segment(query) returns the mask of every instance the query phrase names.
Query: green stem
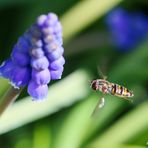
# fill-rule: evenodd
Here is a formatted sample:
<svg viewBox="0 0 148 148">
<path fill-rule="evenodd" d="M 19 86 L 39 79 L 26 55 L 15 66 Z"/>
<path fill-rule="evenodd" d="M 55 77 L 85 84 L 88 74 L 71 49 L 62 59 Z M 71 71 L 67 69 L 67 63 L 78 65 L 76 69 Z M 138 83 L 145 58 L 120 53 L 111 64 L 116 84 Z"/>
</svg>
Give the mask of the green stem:
<svg viewBox="0 0 148 148">
<path fill-rule="evenodd" d="M 13 103 L 19 95 L 22 89 L 15 89 L 15 88 L 11 86 L 2 97 L 1 99 L 0 106 L 0 116 L 1 116 L 3 112 L 7 109 L 9 105 Z"/>
</svg>

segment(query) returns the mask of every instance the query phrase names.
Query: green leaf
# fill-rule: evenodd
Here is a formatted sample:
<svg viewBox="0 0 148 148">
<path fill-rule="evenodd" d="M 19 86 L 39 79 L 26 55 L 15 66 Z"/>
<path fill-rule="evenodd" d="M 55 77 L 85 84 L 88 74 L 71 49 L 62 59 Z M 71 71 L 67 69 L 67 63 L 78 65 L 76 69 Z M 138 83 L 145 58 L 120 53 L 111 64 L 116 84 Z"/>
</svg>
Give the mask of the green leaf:
<svg viewBox="0 0 148 148">
<path fill-rule="evenodd" d="M 33 140 L 33 144 L 32 148 L 41 148 L 42 145 L 42 148 L 50 148 L 51 146 L 51 138 L 52 140 L 51 135 L 51 129 L 49 123 L 48 124 L 46 123 L 38 123 L 35 125 L 34 132 Z"/>
<path fill-rule="evenodd" d="M 1 117 L 0 124 L 0 134 L 4 133 L 16 128 L 34 121 L 49 115 L 55 112 L 64 107 L 70 106 L 70 105 L 79 100 L 84 98 L 88 93 L 88 88 L 89 90 L 88 83 L 89 77 L 86 71 L 82 70 L 79 70 L 68 76 L 59 82 L 49 87 L 49 93 L 46 100 L 42 102 L 35 102 L 31 101 L 31 97 L 27 97 L 15 103 L 9 108 L 6 111 Z M 76 90 L 80 90 L 76 92 L 75 93 Z"/>
<path fill-rule="evenodd" d="M 70 40 L 73 36 L 77 34 L 91 24 L 95 22 L 98 18 L 102 16 L 106 13 L 111 9 L 117 5 L 122 1 L 120 0 L 100 0 L 87 0 L 83 1 L 79 1 L 79 3 L 72 8 L 66 13 L 62 16 L 61 21 L 63 26 L 64 32 L 64 38 L 66 42 Z"/>
<path fill-rule="evenodd" d="M 113 100 L 115 98 L 111 97 L 106 97 L 106 104 L 104 108 L 98 111 L 98 112 L 97 116 L 91 117 L 91 115 L 96 104 L 96 97 L 98 98 L 98 96 L 97 96 L 92 95 L 80 104 L 75 107 L 75 108 L 71 110 L 68 116 L 64 121 L 62 124 L 62 126 L 57 135 L 55 138 L 55 143 L 54 147 L 57 148 L 62 148 L 60 147 L 67 148 L 72 148 L 81 147 L 82 143 L 95 133 L 95 132 L 100 130 L 111 122 L 117 114 L 119 114 L 122 110 L 121 105 L 123 105 L 123 102 L 120 102 Z M 120 107 L 120 111 L 119 109 Z"/>
<path fill-rule="evenodd" d="M 148 102 L 144 102 L 144 103 L 140 105 L 136 108 L 127 114 L 112 126 L 103 134 L 95 140 L 92 144 L 92 146 L 94 145 L 99 147 L 99 146 L 103 145 L 102 146 L 116 145 L 124 143 L 130 141 L 131 137 L 132 138 L 144 130 L 147 130 L 148 121 L 147 114 L 146 114 L 148 111 Z"/>
<path fill-rule="evenodd" d="M 147 146 L 133 145 L 121 144 L 123 145 L 109 145 L 109 148 L 147 148 Z M 92 146 L 88 146 L 85 148 L 98 148 L 97 144 L 96 146 L 94 145 Z M 106 144 L 105 146 L 101 146 L 101 148 L 106 148 Z"/>
<path fill-rule="evenodd" d="M 56 148 L 74 148 L 79 147 L 81 139 L 81 136 L 84 131 L 86 125 L 88 121 L 89 119 L 90 121 L 91 109 L 94 101 L 91 96 L 91 98 L 86 98 L 86 100 L 82 102 L 82 103 L 78 105 L 72 110 L 70 112 L 68 116 L 62 124 L 62 126 L 57 135 L 55 138 L 56 139 L 53 147 Z"/>
</svg>

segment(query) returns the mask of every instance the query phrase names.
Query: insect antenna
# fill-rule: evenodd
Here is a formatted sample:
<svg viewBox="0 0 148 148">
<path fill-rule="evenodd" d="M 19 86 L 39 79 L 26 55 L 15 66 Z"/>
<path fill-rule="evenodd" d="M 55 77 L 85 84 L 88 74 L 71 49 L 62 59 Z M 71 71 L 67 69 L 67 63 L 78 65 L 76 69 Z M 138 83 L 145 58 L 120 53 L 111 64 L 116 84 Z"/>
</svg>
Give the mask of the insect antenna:
<svg viewBox="0 0 148 148">
<path fill-rule="evenodd" d="M 101 70 L 99 66 L 98 65 L 97 70 L 99 75 L 102 79 L 106 80 L 107 78 L 108 77 L 104 75 Z"/>
</svg>

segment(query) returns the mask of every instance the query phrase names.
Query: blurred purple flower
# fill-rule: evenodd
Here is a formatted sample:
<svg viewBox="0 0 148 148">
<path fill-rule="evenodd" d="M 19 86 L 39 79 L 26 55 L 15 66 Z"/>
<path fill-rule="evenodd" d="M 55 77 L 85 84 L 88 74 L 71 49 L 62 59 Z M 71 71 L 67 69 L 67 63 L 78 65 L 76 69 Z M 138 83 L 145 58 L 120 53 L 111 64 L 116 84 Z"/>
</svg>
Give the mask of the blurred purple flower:
<svg viewBox="0 0 148 148">
<path fill-rule="evenodd" d="M 63 42 L 62 37 L 62 27 L 58 19 L 57 15 L 53 13 L 50 13 L 46 15 L 42 15 L 38 17 L 36 23 L 31 26 L 18 40 L 13 49 L 10 58 L 4 62 L 3 63 L 0 67 L 0 76 L 9 79 L 12 85 L 17 88 L 28 86 L 28 92 L 33 98 L 33 100 L 42 100 L 46 97 L 48 92 L 48 88 L 47 84 L 52 80 L 60 79 L 62 75 L 64 67 L 62 66 L 65 64 L 65 60 L 63 56 L 64 49 L 62 46 Z"/>
<path fill-rule="evenodd" d="M 127 51 L 133 48 L 147 35 L 148 35 L 148 31 L 147 27 L 148 23 L 148 17 L 141 13 L 134 13 L 132 14 L 128 12 L 122 8 L 116 8 L 107 15 L 106 20 L 107 27 L 108 27 L 111 34 L 111 38 L 113 43 L 119 50 L 123 51 Z"/>
</svg>

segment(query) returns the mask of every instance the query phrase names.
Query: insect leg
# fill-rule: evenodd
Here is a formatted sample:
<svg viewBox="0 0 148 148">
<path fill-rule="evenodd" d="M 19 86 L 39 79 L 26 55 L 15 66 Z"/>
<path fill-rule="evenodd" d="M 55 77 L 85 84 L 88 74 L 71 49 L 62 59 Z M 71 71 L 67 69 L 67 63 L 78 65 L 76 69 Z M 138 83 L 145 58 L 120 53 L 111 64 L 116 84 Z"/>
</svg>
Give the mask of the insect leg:
<svg viewBox="0 0 148 148">
<path fill-rule="evenodd" d="M 124 99 L 132 103 L 133 103 L 133 100 L 126 97 L 122 98 Z"/>
<path fill-rule="evenodd" d="M 98 101 L 91 115 L 92 116 L 94 116 L 98 110 L 102 108 L 105 104 L 105 100 L 104 97 L 101 97 Z"/>
</svg>

